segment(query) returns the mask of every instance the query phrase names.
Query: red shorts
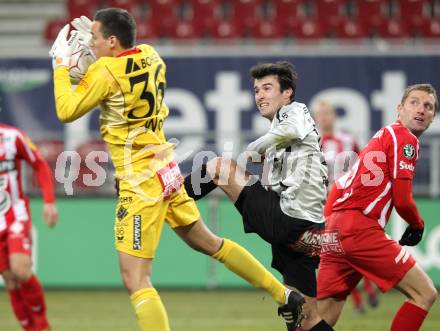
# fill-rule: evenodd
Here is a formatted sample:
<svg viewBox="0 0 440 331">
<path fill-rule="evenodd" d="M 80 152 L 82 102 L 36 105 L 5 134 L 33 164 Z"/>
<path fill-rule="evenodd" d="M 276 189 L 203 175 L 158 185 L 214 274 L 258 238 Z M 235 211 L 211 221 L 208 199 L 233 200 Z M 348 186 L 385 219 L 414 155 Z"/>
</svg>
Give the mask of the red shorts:
<svg viewBox="0 0 440 331">
<path fill-rule="evenodd" d="M 9 255 L 15 253 L 19 253 L 29 255 L 31 254 L 31 248 L 32 244 L 31 235 L 31 224 L 30 220 L 23 222 L 15 222 L 11 224 L 4 230 L 0 232 L 0 272 L 2 272 L 9 269 Z"/>
<path fill-rule="evenodd" d="M 415 265 L 416 261 L 405 249 L 387 235 L 377 221 L 367 217 L 359 211 L 349 210 L 334 212 L 326 223 L 326 235 L 323 239 L 317 284 L 317 299 L 323 299 L 329 297 L 344 299 L 364 276 L 377 284 L 381 291 L 385 292 L 397 285 L 408 271 Z"/>
</svg>

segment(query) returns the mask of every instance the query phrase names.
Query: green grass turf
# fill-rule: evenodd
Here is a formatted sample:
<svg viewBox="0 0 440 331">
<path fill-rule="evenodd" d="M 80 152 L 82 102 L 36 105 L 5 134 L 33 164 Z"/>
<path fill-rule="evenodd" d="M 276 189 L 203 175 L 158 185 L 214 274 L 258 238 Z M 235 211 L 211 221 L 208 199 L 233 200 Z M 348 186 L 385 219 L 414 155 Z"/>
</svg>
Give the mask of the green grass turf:
<svg viewBox="0 0 440 331">
<path fill-rule="evenodd" d="M 160 293 L 167 308 L 171 325 L 173 331 L 285 331 L 284 323 L 275 315 L 276 308 L 270 297 L 259 291 L 247 290 L 228 290 L 200 291 L 180 290 L 176 291 L 162 290 Z M 49 315 L 54 331 L 121 331 L 138 330 L 132 309 L 125 291 L 120 290 L 97 291 L 71 290 L 67 291 L 57 290 L 51 290 L 46 293 L 49 310 Z M 366 315 L 358 315 L 352 311 L 351 302 L 348 301 L 336 329 L 340 331 L 375 331 L 389 330 L 390 321 L 403 300 L 403 296 L 395 291 L 381 296 L 380 306 L 376 309 L 368 309 Z M 0 331 L 14 331 L 20 329 L 12 314 L 6 292 L 0 290 Z M 422 331 L 429 331 L 440 330 L 440 304 L 436 303 L 424 324 Z"/>
</svg>

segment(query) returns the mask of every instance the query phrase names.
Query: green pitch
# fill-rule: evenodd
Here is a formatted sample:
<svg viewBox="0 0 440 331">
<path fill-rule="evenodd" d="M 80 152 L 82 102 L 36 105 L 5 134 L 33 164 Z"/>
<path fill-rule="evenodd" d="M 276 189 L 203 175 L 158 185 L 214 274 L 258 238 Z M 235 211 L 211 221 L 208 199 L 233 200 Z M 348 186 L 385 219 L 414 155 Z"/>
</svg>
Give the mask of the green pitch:
<svg viewBox="0 0 440 331">
<path fill-rule="evenodd" d="M 249 290 L 232 290 L 198 291 L 181 290 L 177 291 L 164 290 L 160 292 L 167 309 L 173 331 L 281 331 L 285 330 L 283 323 L 276 315 L 276 307 L 270 298 L 262 292 Z M 63 291 L 47 291 L 49 315 L 54 331 L 139 331 L 127 296 L 125 292 L 116 290 L 104 291 L 89 291 L 77 290 Z M 388 330 L 391 319 L 401 302 L 402 296 L 396 292 L 380 296 L 381 302 L 377 309 L 368 309 L 365 315 L 355 314 L 352 310 L 350 301 L 347 302 L 343 315 L 336 328 L 339 331 L 367 331 Z M 0 321 L 2 331 L 16 331 L 20 329 L 12 314 L 5 291 L 0 291 Z M 440 304 L 436 303 L 424 324 L 423 331 L 429 331 L 440 330 Z"/>
</svg>

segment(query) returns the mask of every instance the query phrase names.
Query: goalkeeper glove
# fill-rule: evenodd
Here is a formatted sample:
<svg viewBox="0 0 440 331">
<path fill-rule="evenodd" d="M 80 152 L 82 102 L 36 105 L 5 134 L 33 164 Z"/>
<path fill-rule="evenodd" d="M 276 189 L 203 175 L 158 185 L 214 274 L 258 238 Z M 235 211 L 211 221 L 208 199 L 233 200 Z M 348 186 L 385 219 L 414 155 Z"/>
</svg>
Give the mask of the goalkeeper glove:
<svg viewBox="0 0 440 331">
<path fill-rule="evenodd" d="M 89 18 L 85 16 L 81 16 L 80 18 L 76 18 L 72 20 L 71 24 L 76 30 L 80 32 L 80 37 L 85 45 L 90 48 L 90 42 L 92 38 L 91 28 L 92 24 L 92 22 Z"/>
<path fill-rule="evenodd" d="M 413 228 L 410 226 L 408 226 L 399 241 L 399 244 L 403 246 L 405 245 L 408 246 L 414 246 L 418 244 L 421 240 L 423 235 L 424 229 L 425 228 L 417 229 Z"/>
<path fill-rule="evenodd" d="M 53 60 L 52 64 L 54 69 L 60 66 L 69 66 L 71 56 L 79 41 L 79 35 L 78 31 L 74 30 L 71 31 L 68 41 L 67 38 L 70 28 L 68 23 L 60 31 L 49 53 L 52 56 Z"/>
</svg>

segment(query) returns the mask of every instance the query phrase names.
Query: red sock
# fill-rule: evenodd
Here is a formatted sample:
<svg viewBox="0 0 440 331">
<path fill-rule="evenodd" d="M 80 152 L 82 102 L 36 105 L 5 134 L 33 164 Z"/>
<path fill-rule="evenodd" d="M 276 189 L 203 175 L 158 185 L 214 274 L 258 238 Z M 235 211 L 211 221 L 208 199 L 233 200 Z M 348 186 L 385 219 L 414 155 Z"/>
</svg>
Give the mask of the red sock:
<svg viewBox="0 0 440 331">
<path fill-rule="evenodd" d="M 405 302 L 401 307 L 395 316 L 393 321 L 391 327 L 390 331 L 415 331 L 419 330 L 428 312 L 425 310 L 409 302 Z"/>
<path fill-rule="evenodd" d="M 364 278 L 364 289 L 367 294 L 372 295 L 376 292 L 375 291 L 372 285 L 370 280 L 368 278 Z"/>
<path fill-rule="evenodd" d="M 32 313 L 32 317 L 36 326 L 37 330 L 43 330 L 49 327 L 46 315 L 46 308 L 43 289 L 40 284 L 36 276 L 32 275 L 30 279 L 25 282 L 21 282 L 21 293 L 27 304 L 30 308 Z"/>
<path fill-rule="evenodd" d="M 8 289 L 10 300 L 11 305 L 14 313 L 22 328 L 27 331 L 32 330 L 32 320 L 31 315 L 25 302 L 21 294 L 21 290 L 18 288 L 16 289 Z"/>
<path fill-rule="evenodd" d="M 357 288 L 354 288 L 351 292 L 351 294 L 353 302 L 354 308 L 358 308 L 362 306 L 362 298 L 360 292 Z"/>
</svg>

